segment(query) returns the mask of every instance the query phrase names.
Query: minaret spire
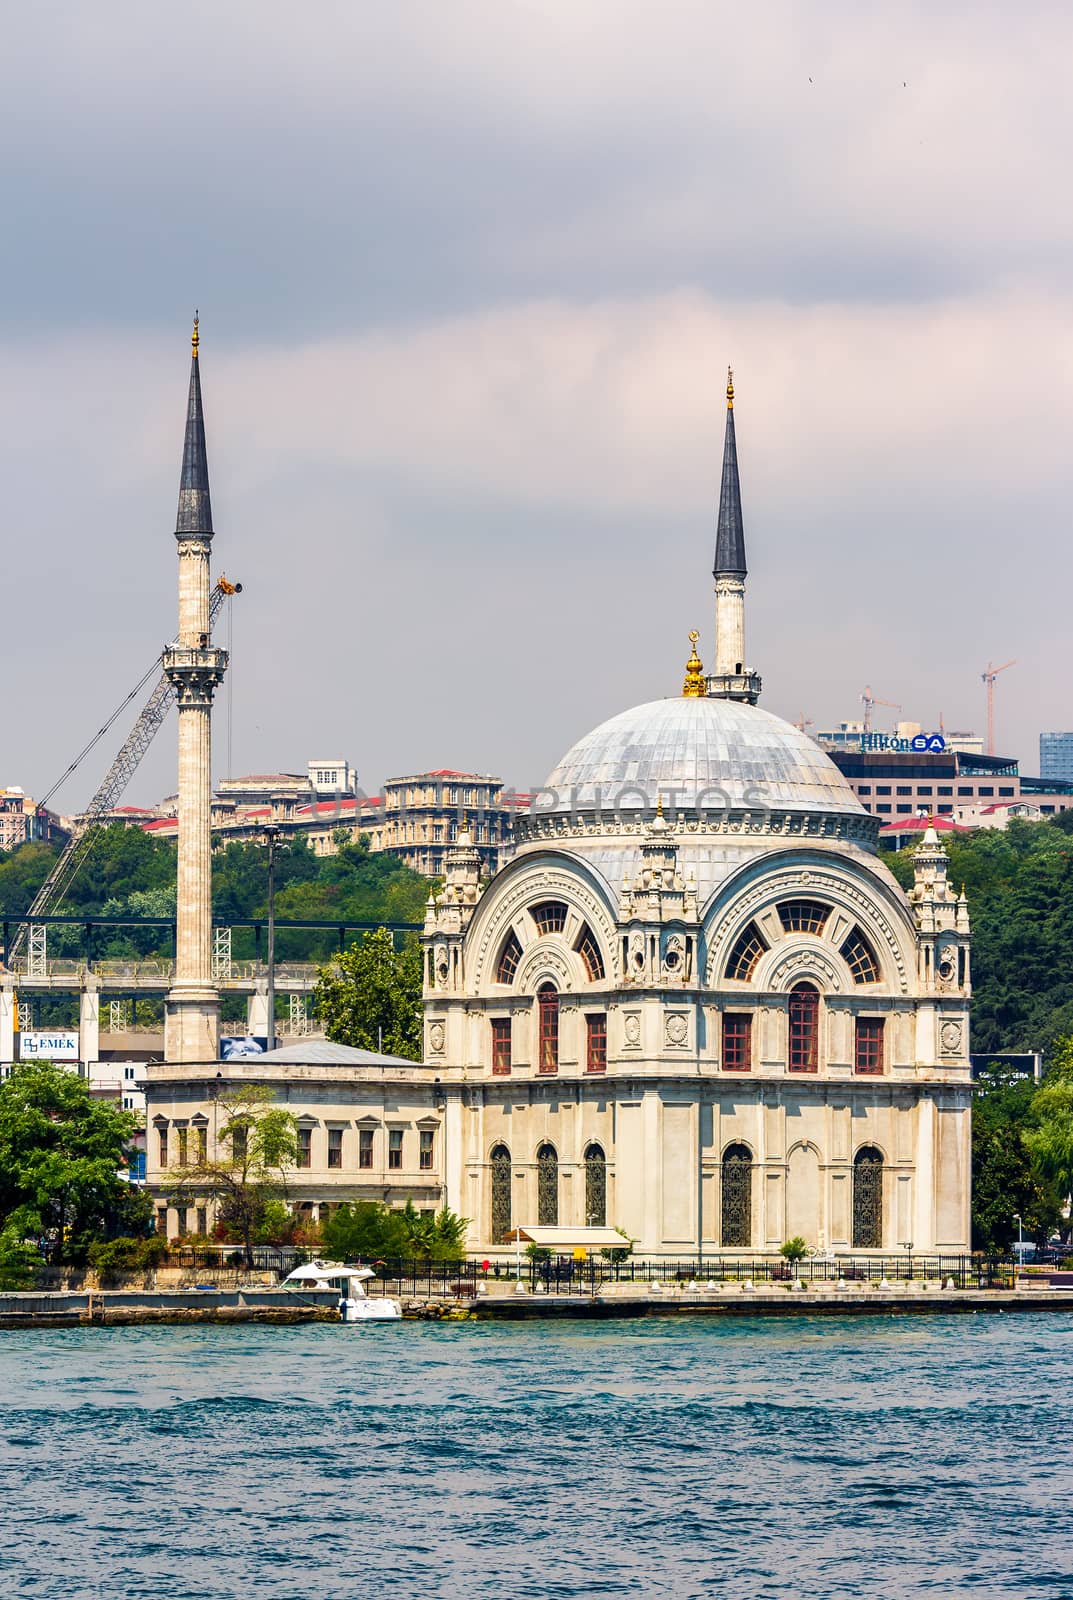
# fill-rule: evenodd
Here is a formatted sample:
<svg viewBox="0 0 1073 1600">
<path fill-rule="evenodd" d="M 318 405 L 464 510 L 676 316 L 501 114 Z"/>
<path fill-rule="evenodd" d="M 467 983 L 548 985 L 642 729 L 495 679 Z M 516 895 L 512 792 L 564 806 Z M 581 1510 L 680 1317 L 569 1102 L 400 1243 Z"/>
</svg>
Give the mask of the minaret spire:
<svg viewBox="0 0 1073 1600">
<path fill-rule="evenodd" d="M 211 711 L 213 695 L 227 666 L 227 653 L 211 645 L 209 561 L 213 534 L 200 380 L 198 319 L 195 313 L 192 341 L 192 358 L 176 532 L 179 566 L 178 634 L 175 643 L 163 652 L 163 668 L 176 692 L 178 707 L 178 812 L 176 958 L 173 983 L 165 1002 L 165 1061 L 182 1063 L 214 1063 L 218 1054 L 219 996 L 211 975 Z"/>
<path fill-rule="evenodd" d="M 736 576 L 744 579 L 747 573 L 733 406 L 734 394 L 732 369 L 728 368 L 726 427 L 713 576 L 717 579 L 723 576 Z"/>
<path fill-rule="evenodd" d="M 199 318 L 195 311 L 191 344 L 192 350 L 191 368 L 176 530 L 177 536 L 199 536 L 211 538 L 213 532 L 199 361 Z"/>
<path fill-rule="evenodd" d="M 747 570 L 735 431 L 733 371 L 728 367 L 726 424 L 714 567 L 716 602 L 716 645 L 714 671 L 708 680 L 708 695 L 755 704 L 760 694 L 761 679 L 745 662 L 744 601 Z"/>
</svg>

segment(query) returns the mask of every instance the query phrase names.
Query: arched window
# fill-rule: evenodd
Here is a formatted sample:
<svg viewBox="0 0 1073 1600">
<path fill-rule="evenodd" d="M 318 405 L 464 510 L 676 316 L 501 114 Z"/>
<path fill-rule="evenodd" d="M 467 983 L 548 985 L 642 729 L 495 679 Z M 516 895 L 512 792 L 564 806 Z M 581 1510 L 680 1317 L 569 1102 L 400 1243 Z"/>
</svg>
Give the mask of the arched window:
<svg viewBox="0 0 1073 1600">
<path fill-rule="evenodd" d="M 882 1191 L 883 1157 L 876 1147 L 866 1146 L 860 1149 L 855 1157 L 853 1176 L 853 1212 L 852 1247 L 862 1249 L 879 1249 L 882 1245 Z"/>
<path fill-rule="evenodd" d="M 511 1228 L 512 1212 L 511 1186 L 512 1182 L 512 1167 L 509 1149 L 501 1144 L 493 1148 L 490 1158 L 491 1177 L 490 1220 L 490 1235 L 492 1243 L 497 1244 L 504 1242 Z"/>
<path fill-rule="evenodd" d="M 508 935 L 502 947 L 496 969 L 496 981 L 505 984 L 512 984 L 522 955 L 522 947 L 513 929 Z"/>
<path fill-rule="evenodd" d="M 749 981 L 757 964 L 767 947 L 754 923 L 750 922 L 737 939 L 729 957 L 727 967 L 727 977 L 739 981 Z"/>
<path fill-rule="evenodd" d="M 530 908 L 530 913 L 541 936 L 562 932 L 565 926 L 567 911 L 566 903 L 555 900 L 548 900 L 537 903 Z"/>
<path fill-rule="evenodd" d="M 752 1154 L 746 1145 L 738 1143 L 729 1145 L 723 1154 L 721 1206 L 721 1242 L 724 1247 L 748 1248 L 751 1244 Z"/>
<path fill-rule="evenodd" d="M 806 982 L 795 986 L 791 992 L 789 1002 L 789 1034 L 788 1071 L 802 1073 L 815 1073 L 818 1069 L 819 998 L 818 991 Z"/>
<path fill-rule="evenodd" d="M 537 1223 L 542 1226 L 556 1226 L 558 1222 L 558 1164 L 556 1151 L 552 1145 L 546 1143 L 541 1145 L 537 1153 Z"/>
<path fill-rule="evenodd" d="M 594 982 L 604 979 L 605 973 L 602 956 L 595 937 L 587 924 L 583 924 L 581 932 L 575 946 L 584 964 L 589 981 Z"/>
<path fill-rule="evenodd" d="M 821 902 L 802 899 L 783 902 L 777 907 L 785 933 L 804 932 L 817 935 L 821 934 L 829 916 L 831 907 Z"/>
<path fill-rule="evenodd" d="M 606 1163 L 605 1154 L 600 1144 L 590 1144 L 585 1151 L 585 1226 L 606 1226 Z"/>
<path fill-rule="evenodd" d="M 869 942 L 859 928 L 854 928 L 842 946 L 840 953 L 848 965 L 855 983 L 874 983 L 879 981 L 880 975 L 879 963 Z"/>
<path fill-rule="evenodd" d="M 543 1074 L 555 1074 L 558 1068 L 559 1040 L 559 996 L 553 985 L 546 983 L 539 988 L 537 996 L 538 1006 L 538 1071 Z"/>
</svg>

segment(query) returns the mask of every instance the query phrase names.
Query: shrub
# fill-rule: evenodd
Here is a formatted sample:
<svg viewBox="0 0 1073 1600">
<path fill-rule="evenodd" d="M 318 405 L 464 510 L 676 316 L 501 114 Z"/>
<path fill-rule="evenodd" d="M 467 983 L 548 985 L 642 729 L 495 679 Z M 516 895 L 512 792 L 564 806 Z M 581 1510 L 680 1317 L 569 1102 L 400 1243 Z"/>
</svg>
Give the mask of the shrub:
<svg viewBox="0 0 1073 1600">
<path fill-rule="evenodd" d="M 0 1290 L 17 1291 L 33 1287 L 37 1272 L 44 1263 L 35 1245 L 22 1237 L 19 1230 L 9 1225 L 0 1234 Z"/>
</svg>

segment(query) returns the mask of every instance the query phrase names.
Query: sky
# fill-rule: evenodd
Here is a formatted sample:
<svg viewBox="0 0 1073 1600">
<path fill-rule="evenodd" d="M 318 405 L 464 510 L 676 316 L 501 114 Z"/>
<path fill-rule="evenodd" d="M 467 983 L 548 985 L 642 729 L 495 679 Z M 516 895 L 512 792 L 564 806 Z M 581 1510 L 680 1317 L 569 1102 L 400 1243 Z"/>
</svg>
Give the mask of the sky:
<svg viewBox="0 0 1073 1600">
<path fill-rule="evenodd" d="M 445 766 L 498 774 L 520 789 L 536 787 L 578 736 L 628 706 L 679 692 L 692 627 L 710 664 L 714 608 L 711 576 L 728 364 L 732 364 L 749 572 L 747 638 L 768 710 L 821 727 L 859 716 L 864 686 L 925 726 L 984 730 L 983 668 L 1017 660 L 995 683 L 997 746 L 1037 772 L 1039 730 L 1073 728 L 1069 672 L 1073 213 L 1068 204 L 1073 13 L 1068 6 L 808 0 L 747 7 L 715 0 L 316 0 L 316 4 L 43 0 L 8 19 L 0 129 L 4 216 L 0 418 L 8 723 L 0 781 L 42 795 L 150 666 L 176 625 L 175 517 L 193 307 L 198 306 L 218 570 L 245 586 L 216 636 L 234 655 L 214 722 L 214 774 L 303 769 L 309 758 L 348 757 L 368 794 L 386 777 Z M 175 788 L 174 719 L 158 737 L 125 799 L 148 803 Z M 86 803 L 133 717 L 128 713 L 55 797 L 63 811 Z"/>
</svg>

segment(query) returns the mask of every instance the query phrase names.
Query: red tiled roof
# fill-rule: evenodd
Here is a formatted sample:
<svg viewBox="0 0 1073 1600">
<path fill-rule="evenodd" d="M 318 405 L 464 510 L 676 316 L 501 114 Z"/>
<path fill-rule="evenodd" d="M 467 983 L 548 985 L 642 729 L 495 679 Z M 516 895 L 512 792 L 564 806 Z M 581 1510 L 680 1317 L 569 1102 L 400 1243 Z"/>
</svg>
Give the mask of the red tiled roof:
<svg viewBox="0 0 1073 1600">
<path fill-rule="evenodd" d="M 929 827 L 934 827 L 937 832 L 973 831 L 969 828 L 956 822 L 948 816 L 913 816 L 899 819 L 886 823 L 879 829 L 880 835 L 910 832 L 924 832 Z"/>
<path fill-rule="evenodd" d="M 177 830 L 178 825 L 177 818 L 164 818 L 146 822 L 141 825 L 143 831 Z"/>
</svg>

